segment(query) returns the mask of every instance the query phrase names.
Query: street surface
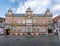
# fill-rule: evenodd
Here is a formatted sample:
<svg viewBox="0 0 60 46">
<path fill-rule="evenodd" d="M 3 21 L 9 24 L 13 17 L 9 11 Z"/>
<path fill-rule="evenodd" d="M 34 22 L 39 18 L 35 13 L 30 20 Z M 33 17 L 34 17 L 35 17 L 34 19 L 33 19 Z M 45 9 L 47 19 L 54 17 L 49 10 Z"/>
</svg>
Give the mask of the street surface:
<svg viewBox="0 0 60 46">
<path fill-rule="evenodd" d="M 0 35 L 0 46 L 60 46 L 60 36 L 52 36 L 40 35 L 19 35 L 15 36 L 17 35 L 6 36 L 4 35 Z"/>
</svg>

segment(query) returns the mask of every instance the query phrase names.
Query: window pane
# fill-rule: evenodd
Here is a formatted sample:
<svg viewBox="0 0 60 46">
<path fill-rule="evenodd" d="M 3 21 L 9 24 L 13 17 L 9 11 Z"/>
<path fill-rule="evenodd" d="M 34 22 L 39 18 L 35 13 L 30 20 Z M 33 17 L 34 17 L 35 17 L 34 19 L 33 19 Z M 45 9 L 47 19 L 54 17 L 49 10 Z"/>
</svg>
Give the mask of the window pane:
<svg viewBox="0 0 60 46">
<path fill-rule="evenodd" d="M 26 26 L 26 32 L 32 32 L 32 26 Z"/>
<path fill-rule="evenodd" d="M 37 26 L 37 29 L 39 33 L 40 31 L 40 26 Z"/>
<path fill-rule="evenodd" d="M 46 29 L 43 25 L 42 30 L 43 33 L 44 31 L 45 33 Z"/>
<path fill-rule="evenodd" d="M 25 20 L 23 20 L 22 23 L 25 24 Z"/>
<path fill-rule="evenodd" d="M 20 28 L 22 27 L 18 26 L 17 29 L 17 31 L 20 31 Z"/>
<path fill-rule="evenodd" d="M 19 20 L 18 23 L 19 24 L 22 22 Z"/>
<path fill-rule="evenodd" d="M 25 32 L 25 26 L 23 26 L 21 27 L 22 31 L 20 32 Z"/>
<path fill-rule="evenodd" d="M 16 27 L 14 25 L 13 27 L 13 31 L 16 31 Z"/>
<path fill-rule="evenodd" d="M 36 26 L 33 26 L 33 32 L 36 32 Z"/>
<path fill-rule="evenodd" d="M 26 19 L 26 25 L 32 25 L 32 19 Z"/>
<path fill-rule="evenodd" d="M 33 20 L 33 24 L 36 24 L 38 22 L 35 20 Z"/>
</svg>

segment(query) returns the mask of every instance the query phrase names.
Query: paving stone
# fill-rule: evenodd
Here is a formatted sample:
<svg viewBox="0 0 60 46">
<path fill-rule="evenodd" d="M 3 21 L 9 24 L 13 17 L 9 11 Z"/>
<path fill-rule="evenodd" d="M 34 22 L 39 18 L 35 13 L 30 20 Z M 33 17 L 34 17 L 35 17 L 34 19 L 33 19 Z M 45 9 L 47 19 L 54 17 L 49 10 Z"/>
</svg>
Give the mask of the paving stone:
<svg viewBox="0 0 60 46">
<path fill-rule="evenodd" d="M 17 35 L 17 36 L 12 35 L 10 36 L 0 36 L 0 46 L 60 46 L 60 36 L 39 36 L 41 35 L 34 36 L 36 35 L 31 36 L 30 34 L 30 36 L 24 35 L 26 36 L 22 35 L 22 36 Z"/>
</svg>

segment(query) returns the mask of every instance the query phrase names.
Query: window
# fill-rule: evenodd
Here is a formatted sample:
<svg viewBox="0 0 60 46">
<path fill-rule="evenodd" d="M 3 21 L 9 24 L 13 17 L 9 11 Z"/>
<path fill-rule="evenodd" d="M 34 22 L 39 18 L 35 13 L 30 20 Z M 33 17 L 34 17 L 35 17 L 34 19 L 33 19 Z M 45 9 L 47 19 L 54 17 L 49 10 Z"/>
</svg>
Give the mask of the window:
<svg viewBox="0 0 60 46">
<path fill-rule="evenodd" d="M 25 26 L 22 26 L 21 28 L 22 30 L 20 31 L 25 32 Z"/>
<path fill-rule="evenodd" d="M 1 27 L 4 27 L 4 25 L 5 24 L 1 23 Z"/>
<path fill-rule="evenodd" d="M 60 28 L 60 22 L 57 22 L 56 27 L 59 28 Z"/>
<path fill-rule="evenodd" d="M 16 21 L 13 21 L 14 24 L 16 24 Z"/>
<path fill-rule="evenodd" d="M 37 26 L 37 29 L 39 33 L 40 31 L 40 26 Z"/>
<path fill-rule="evenodd" d="M 23 20 L 22 23 L 25 24 L 25 20 Z"/>
<path fill-rule="evenodd" d="M 60 20 L 57 21 L 60 22 Z"/>
<path fill-rule="evenodd" d="M 42 32 L 45 32 L 46 30 L 45 26 L 42 26 Z"/>
<path fill-rule="evenodd" d="M 20 28 L 22 27 L 18 26 L 17 29 L 17 31 L 20 31 Z"/>
<path fill-rule="evenodd" d="M 42 24 L 45 24 L 45 20 L 46 19 L 42 18 Z"/>
<path fill-rule="evenodd" d="M 32 26 L 26 26 L 26 32 L 32 32 Z"/>
<path fill-rule="evenodd" d="M 8 12 L 8 15 L 11 15 L 12 13 L 13 12 Z"/>
<path fill-rule="evenodd" d="M 22 22 L 19 20 L 18 23 L 19 24 Z"/>
<path fill-rule="evenodd" d="M 33 20 L 33 24 L 36 24 L 38 22 L 35 20 Z"/>
<path fill-rule="evenodd" d="M 6 23 L 6 24 L 10 24 L 12 22 L 9 21 L 7 22 Z"/>
<path fill-rule="evenodd" d="M 33 32 L 36 32 L 36 26 L 33 26 Z"/>
<path fill-rule="evenodd" d="M 37 23 L 40 24 L 41 22 L 41 20 L 37 20 Z"/>
<path fill-rule="evenodd" d="M 49 25 L 52 21 L 51 22 L 51 17 L 47 17 L 47 22 Z"/>
<path fill-rule="evenodd" d="M 16 24 L 16 18 L 14 18 L 13 23 Z"/>
<path fill-rule="evenodd" d="M 2 23 L 1 21 L 0 24 L 0 28 L 2 24 Z"/>
<path fill-rule="evenodd" d="M 31 16 L 28 16 L 29 19 Z"/>
<path fill-rule="evenodd" d="M 32 19 L 26 19 L 26 23 L 27 25 L 31 25 L 32 23 Z"/>
<path fill-rule="evenodd" d="M 14 25 L 13 27 L 13 31 L 16 31 L 16 27 Z"/>
<path fill-rule="evenodd" d="M 48 18 L 48 24 L 52 23 L 51 22 L 50 18 L 49 20 Z"/>
<path fill-rule="evenodd" d="M 10 29 L 12 27 L 10 25 L 6 25 L 6 29 Z"/>
</svg>

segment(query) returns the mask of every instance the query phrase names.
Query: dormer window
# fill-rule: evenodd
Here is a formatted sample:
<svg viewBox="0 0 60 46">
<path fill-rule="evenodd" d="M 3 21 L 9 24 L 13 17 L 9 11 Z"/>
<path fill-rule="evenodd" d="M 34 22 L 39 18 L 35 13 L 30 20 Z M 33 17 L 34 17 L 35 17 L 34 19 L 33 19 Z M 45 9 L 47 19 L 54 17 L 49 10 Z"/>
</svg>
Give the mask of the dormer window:
<svg viewBox="0 0 60 46">
<path fill-rule="evenodd" d="M 8 11 L 8 15 L 12 15 L 12 10 L 10 8 Z"/>
<path fill-rule="evenodd" d="M 27 17 L 30 18 L 30 16 Z"/>
<path fill-rule="evenodd" d="M 32 11 L 30 7 L 28 7 L 26 11 L 26 16 L 32 16 Z"/>
<path fill-rule="evenodd" d="M 9 12 L 8 15 L 11 15 L 11 12 Z"/>
</svg>

